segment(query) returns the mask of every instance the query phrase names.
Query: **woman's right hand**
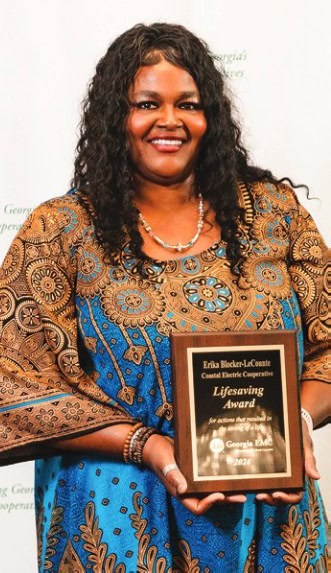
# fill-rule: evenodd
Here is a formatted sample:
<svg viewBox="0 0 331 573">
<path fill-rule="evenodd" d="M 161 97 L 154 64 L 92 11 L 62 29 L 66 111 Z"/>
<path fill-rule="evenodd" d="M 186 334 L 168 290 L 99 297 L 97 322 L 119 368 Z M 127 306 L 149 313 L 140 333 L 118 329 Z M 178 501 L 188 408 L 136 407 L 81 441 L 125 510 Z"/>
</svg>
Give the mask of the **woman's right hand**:
<svg viewBox="0 0 331 573">
<path fill-rule="evenodd" d="M 203 497 L 199 497 L 193 494 L 186 494 L 187 486 L 186 479 L 179 469 L 171 469 L 165 477 L 162 471 L 167 465 L 176 463 L 174 453 L 174 449 L 173 440 L 169 437 L 157 434 L 153 434 L 147 441 L 144 447 L 143 454 L 143 463 L 155 472 L 166 488 L 169 493 L 175 497 L 188 509 L 195 515 L 201 515 L 208 511 L 214 504 L 223 503 L 242 503 L 246 501 L 246 497 L 242 494 L 230 495 L 226 495 L 221 492 L 215 492 Z"/>
</svg>

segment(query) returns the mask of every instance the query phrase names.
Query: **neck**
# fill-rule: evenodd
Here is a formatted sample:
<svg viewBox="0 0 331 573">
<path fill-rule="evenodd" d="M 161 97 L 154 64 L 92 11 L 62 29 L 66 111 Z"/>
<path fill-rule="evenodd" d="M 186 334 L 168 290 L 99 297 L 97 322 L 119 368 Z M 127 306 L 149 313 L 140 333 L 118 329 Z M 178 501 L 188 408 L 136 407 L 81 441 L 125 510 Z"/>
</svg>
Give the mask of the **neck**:
<svg viewBox="0 0 331 573">
<path fill-rule="evenodd" d="M 167 186 L 147 181 L 142 182 L 137 179 L 136 184 L 135 203 L 138 209 L 146 207 L 155 208 L 159 211 L 165 211 L 179 207 L 191 202 L 196 196 L 193 180 L 189 179 L 184 182 Z"/>
</svg>

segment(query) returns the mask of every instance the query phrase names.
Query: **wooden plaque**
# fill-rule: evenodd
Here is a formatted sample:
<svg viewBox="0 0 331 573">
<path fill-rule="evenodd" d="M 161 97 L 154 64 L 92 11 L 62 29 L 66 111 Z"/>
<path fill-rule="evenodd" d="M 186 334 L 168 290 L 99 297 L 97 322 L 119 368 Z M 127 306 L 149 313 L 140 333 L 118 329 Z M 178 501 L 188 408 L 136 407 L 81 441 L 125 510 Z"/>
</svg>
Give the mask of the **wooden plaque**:
<svg viewBox="0 0 331 573">
<path fill-rule="evenodd" d="M 175 423 L 175 446 L 177 463 L 188 482 L 188 492 L 232 492 L 284 490 L 290 491 L 303 489 L 303 462 L 300 407 L 295 331 L 274 331 L 207 333 L 172 333 L 171 338 Z"/>
</svg>

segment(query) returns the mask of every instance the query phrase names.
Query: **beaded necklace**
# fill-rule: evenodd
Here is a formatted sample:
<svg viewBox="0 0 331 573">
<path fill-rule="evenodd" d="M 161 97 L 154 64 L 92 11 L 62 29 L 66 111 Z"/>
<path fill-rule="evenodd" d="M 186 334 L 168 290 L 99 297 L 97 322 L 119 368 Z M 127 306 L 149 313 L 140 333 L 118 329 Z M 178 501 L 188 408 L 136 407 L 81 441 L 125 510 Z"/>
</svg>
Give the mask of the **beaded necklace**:
<svg viewBox="0 0 331 573">
<path fill-rule="evenodd" d="M 198 209 L 199 216 L 197 226 L 197 230 L 195 234 L 192 239 L 188 242 L 184 244 L 180 242 L 174 245 L 168 243 L 156 235 L 149 224 L 139 211 L 139 219 L 143 227 L 152 239 L 164 248 L 181 252 L 188 249 L 194 245 L 197 241 L 201 233 L 204 223 L 204 213 L 203 198 L 201 194 L 198 195 L 199 200 Z"/>
</svg>

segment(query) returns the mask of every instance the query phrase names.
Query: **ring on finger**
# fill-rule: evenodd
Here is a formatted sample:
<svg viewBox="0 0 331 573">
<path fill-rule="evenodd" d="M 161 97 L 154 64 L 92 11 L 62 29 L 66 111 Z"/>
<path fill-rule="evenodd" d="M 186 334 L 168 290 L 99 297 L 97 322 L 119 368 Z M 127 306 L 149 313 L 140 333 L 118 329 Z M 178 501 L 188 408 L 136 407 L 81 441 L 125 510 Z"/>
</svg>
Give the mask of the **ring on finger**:
<svg viewBox="0 0 331 573">
<path fill-rule="evenodd" d="M 177 469 L 179 469 L 177 464 L 176 463 L 172 463 L 165 466 L 162 470 L 162 474 L 165 476 L 171 471 Z"/>
</svg>

